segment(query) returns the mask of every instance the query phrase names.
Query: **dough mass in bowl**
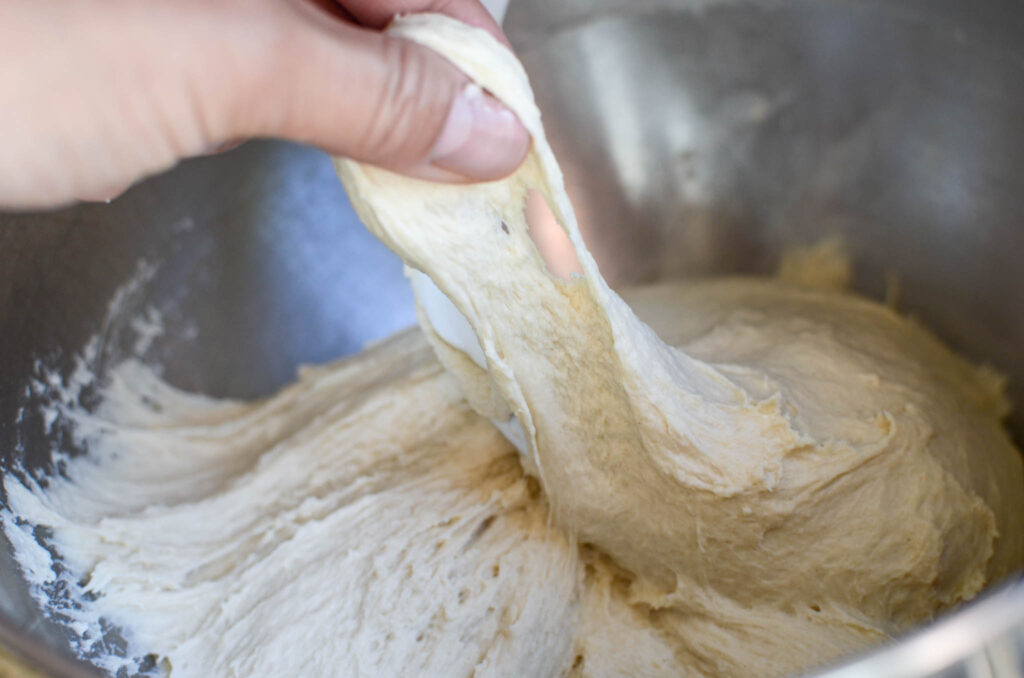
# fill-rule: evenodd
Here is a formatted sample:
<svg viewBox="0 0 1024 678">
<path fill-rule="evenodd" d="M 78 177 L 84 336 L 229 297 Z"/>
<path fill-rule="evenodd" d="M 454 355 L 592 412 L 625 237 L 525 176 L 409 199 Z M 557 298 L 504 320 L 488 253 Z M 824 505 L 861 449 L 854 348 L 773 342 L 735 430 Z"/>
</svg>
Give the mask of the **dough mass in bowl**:
<svg viewBox="0 0 1024 678">
<path fill-rule="evenodd" d="M 484 369 L 438 335 L 428 322 L 339 364 L 303 370 L 297 383 L 264 402 L 222 402 L 176 391 L 135 361 L 114 369 L 95 412 L 56 403 L 89 455 L 68 461 L 63 477 L 5 481 L 10 508 L 3 523 L 34 591 L 73 630 L 80 651 L 107 669 L 156 665 L 182 676 L 283 675 L 425 675 L 456 676 L 779 675 L 821 664 L 886 638 L 966 600 L 1024 563 L 1024 482 L 1020 456 L 999 424 L 1006 409 L 998 379 L 963 362 L 921 327 L 870 301 L 776 281 L 735 279 L 660 285 L 618 295 L 605 284 L 583 243 L 522 68 L 510 53 L 483 32 L 442 17 L 425 15 L 398 20 L 390 31 L 435 49 L 512 107 L 533 134 L 534 148 L 521 169 L 506 181 L 464 186 L 436 186 L 339 159 L 337 169 L 364 223 L 412 267 L 427 274 L 470 321 L 486 361 Z M 542 194 L 570 238 L 584 274 L 565 281 L 548 274 L 530 238 L 522 210 L 530 190 Z M 519 454 L 491 424 L 515 416 L 527 436 Z M 128 646 L 120 652 L 103 641 L 110 626 L 122 629 Z"/>
</svg>

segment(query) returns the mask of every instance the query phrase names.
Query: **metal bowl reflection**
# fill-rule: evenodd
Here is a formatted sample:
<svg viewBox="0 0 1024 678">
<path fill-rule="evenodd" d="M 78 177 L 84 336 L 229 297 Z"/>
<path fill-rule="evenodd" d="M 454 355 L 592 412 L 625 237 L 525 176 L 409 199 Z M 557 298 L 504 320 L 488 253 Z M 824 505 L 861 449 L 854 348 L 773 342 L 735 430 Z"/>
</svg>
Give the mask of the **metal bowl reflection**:
<svg viewBox="0 0 1024 678">
<path fill-rule="evenodd" d="M 994 3 L 981 12 L 957 2 L 818 0 L 699 2 L 584 0 L 516 0 L 506 23 L 533 80 L 549 132 L 595 256 L 613 283 L 772 269 L 783 248 L 839 233 L 856 257 L 856 288 L 878 297 L 889 275 L 900 279 L 901 305 L 970 357 L 991 363 L 1010 377 L 1012 399 L 1023 403 L 1024 281 L 1017 264 L 1024 247 L 1024 50 L 1015 37 L 1024 20 L 1020 3 Z M 195 160 L 137 187 L 111 205 L 87 205 L 47 214 L 0 215 L 0 311 L 5 323 L 0 349 L 0 466 L 47 467 L 47 436 L 22 410 L 38 358 L 70 371 L 74 352 L 99 331 L 105 338 L 100 361 L 112 362 L 134 351 L 128 319 L 138 310 L 160 309 L 167 329 L 145 352 L 173 384 L 218 396 L 252 397 L 266 394 L 290 380 L 297 365 L 347 354 L 415 320 L 399 262 L 363 230 L 351 210 L 325 156 L 315 151 L 275 142 L 254 142 L 221 157 Z M 833 676 L 1024 675 L 1024 579 L 1019 579 L 881 650 L 833 670 Z M 0 557 L 0 640 L 54 675 L 85 675 L 58 657 L 66 642 L 59 626 L 39 614 L 6 551 Z M 108 302 L 123 283 L 141 272 L 146 281 L 123 300 L 123 314 L 108 319 Z M 1019 438 L 1024 431 L 1024 407 L 1010 421 Z"/>
</svg>

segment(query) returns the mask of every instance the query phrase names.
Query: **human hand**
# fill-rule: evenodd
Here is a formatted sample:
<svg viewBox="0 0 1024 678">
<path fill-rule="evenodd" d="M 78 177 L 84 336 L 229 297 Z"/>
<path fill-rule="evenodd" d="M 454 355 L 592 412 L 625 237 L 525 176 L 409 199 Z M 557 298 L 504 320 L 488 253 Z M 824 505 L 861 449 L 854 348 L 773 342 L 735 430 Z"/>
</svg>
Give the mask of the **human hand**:
<svg viewBox="0 0 1024 678">
<path fill-rule="evenodd" d="M 481 95 L 453 65 L 426 48 L 379 32 L 397 13 L 440 11 L 487 30 L 504 41 L 501 31 L 477 0 L 4 0 L 0 5 L 0 141 L 0 205 L 25 208 L 55 206 L 77 199 L 108 199 L 139 179 L 168 168 L 184 157 L 210 152 L 229 142 L 250 137 L 280 137 L 315 145 L 325 150 L 423 179 L 457 182 L 498 179 L 514 170 L 528 152 L 529 135 L 512 113 L 487 94 Z"/>
</svg>

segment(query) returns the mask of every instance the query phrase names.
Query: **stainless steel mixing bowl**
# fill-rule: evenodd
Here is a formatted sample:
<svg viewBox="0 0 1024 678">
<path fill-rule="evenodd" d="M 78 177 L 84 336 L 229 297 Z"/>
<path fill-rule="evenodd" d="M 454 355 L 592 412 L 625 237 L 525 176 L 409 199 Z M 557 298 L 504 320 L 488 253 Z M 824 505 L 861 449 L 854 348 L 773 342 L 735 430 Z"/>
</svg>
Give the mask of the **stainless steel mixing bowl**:
<svg viewBox="0 0 1024 678">
<path fill-rule="evenodd" d="M 1008 374 L 1014 401 L 1023 403 L 1024 282 L 1019 263 L 1024 251 L 1024 42 L 1024 5 L 1017 0 L 986 2 L 942 0 L 702 0 L 697 4 L 666 0 L 513 0 L 506 26 L 533 78 L 550 134 L 596 257 L 613 282 L 621 284 L 663 277 L 770 271 L 782 248 L 841 233 L 856 259 L 856 288 L 875 297 L 897 276 L 902 308 L 920 318 L 961 351 Z M 130 321 L 151 307 L 162 312 L 165 330 L 143 353 L 175 384 L 216 396 L 248 397 L 267 394 L 291 379 L 298 364 L 335 358 L 413 322 L 412 300 L 397 260 L 361 228 L 322 153 L 282 143 L 254 142 L 226 155 L 187 162 L 172 172 L 144 183 L 110 205 L 80 206 L 48 214 L 0 214 L 0 464 L 48 469 L 50 445 L 26 387 L 38 374 L 38 361 L 69 371 L 75 354 L 95 334 L 104 338 L 95 364 L 99 369 L 139 350 Z M 840 676 L 965 676 L 1024 675 L 1024 578 L 1018 577 L 973 604 L 835 671 Z M 66 642 L 60 626 L 40 616 L 5 548 L 0 554 L 0 641 L 54 675 L 82 675 L 86 669 L 61 657 Z M 1023 407 L 1010 420 L 1019 440 L 1024 430 Z M 108 302 L 120 288 L 119 313 L 109 314 Z"/>
</svg>

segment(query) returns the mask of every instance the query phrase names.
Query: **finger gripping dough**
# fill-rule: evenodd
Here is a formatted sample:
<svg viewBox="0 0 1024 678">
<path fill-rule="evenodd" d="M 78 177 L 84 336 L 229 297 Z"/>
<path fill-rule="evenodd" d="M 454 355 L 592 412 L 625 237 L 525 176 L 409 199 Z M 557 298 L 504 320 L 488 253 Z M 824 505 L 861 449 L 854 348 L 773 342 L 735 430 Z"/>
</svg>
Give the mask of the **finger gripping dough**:
<svg viewBox="0 0 1024 678">
<path fill-rule="evenodd" d="M 237 403 L 180 392 L 132 360 L 115 368 L 97 388 L 101 406 L 87 410 L 79 397 L 85 375 L 42 374 L 36 389 L 50 388 L 41 417 L 87 455 L 54 454 L 59 473 L 46 478 L 5 476 L 4 529 L 34 594 L 67 629 L 77 651 L 117 676 L 156 665 L 175 678 L 237 676 L 780 676 L 835 660 L 952 607 L 1021 566 L 1024 556 L 1024 482 L 1020 457 L 999 424 L 1007 409 L 997 379 L 966 364 L 915 323 L 863 298 L 770 280 L 735 279 L 667 284 L 615 294 L 602 279 L 582 240 L 524 73 L 513 56 L 486 33 L 440 16 L 399 19 L 389 31 L 437 50 L 514 109 L 533 135 L 533 151 L 508 180 L 460 187 L 428 184 L 339 159 L 336 166 L 354 205 L 373 232 L 444 291 L 473 327 L 486 367 L 441 339 L 421 312 L 422 331 L 410 330 L 337 364 L 302 370 L 296 383 L 264 401 Z M 545 197 L 576 250 L 584 275 L 565 281 L 548 274 L 531 240 L 522 210 L 531 189 Z M 526 435 L 525 453 L 518 455 L 488 419 L 504 422 L 514 414 Z M 801 258 L 787 267 L 789 278 L 842 282 L 846 266 L 810 276 Z"/>
<path fill-rule="evenodd" d="M 880 638 L 956 604 L 1019 567 L 1024 556 L 1024 504 L 1020 456 L 1000 427 L 1001 401 L 988 380 L 916 325 L 879 305 L 847 295 L 804 290 L 777 282 L 724 281 L 647 290 L 636 299 L 657 331 L 643 322 L 603 280 L 583 242 L 523 70 L 513 56 L 489 36 L 442 17 L 424 16 L 397 22 L 391 32 L 437 50 L 512 108 L 534 136 L 532 153 L 506 182 L 440 187 L 341 159 L 335 165 L 363 221 L 413 268 L 428 274 L 470 322 L 486 357 L 486 373 L 426 328 L 433 344 L 482 415 L 512 411 L 527 434 L 525 466 L 541 480 L 557 523 L 581 543 L 591 544 L 636 578 L 628 592 L 630 599 L 677 621 L 681 642 L 707 654 L 716 640 L 699 636 L 736 627 L 783 652 L 808 645 L 808 634 L 819 634 L 827 655 Z M 523 213 L 528 191 L 539 190 L 568 234 L 584 275 L 565 281 L 548 274 L 530 239 Z"/>
</svg>

